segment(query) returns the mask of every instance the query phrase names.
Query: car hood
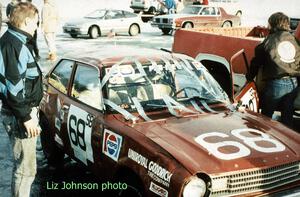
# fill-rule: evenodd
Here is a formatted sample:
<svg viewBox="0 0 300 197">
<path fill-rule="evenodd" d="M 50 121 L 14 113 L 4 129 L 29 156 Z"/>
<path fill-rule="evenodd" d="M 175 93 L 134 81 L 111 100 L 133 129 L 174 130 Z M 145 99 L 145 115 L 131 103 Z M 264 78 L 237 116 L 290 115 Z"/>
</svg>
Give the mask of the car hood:
<svg viewBox="0 0 300 197">
<path fill-rule="evenodd" d="M 72 19 L 66 22 L 64 26 L 78 26 L 87 25 L 91 23 L 95 23 L 95 22 L 100 20 L 101 19 L 85 18 L 79 18 L 75 19 Z"/>
<path fill-rule="evenodd" d="M 174 19 L 188 17 L 194 16 L 196 15 L 188 14 L 168 14 L 170 15 L 166 15 L 156 16 L 155 19 L 157 18 L 161 18 Z"/>
<path fill-rule="evenodd" d="M 168 152 L 191 173 L 203 172 L 209 174 L 217 174 L 232 171 L 244 170 L 254 168 L 263 168 L 275 166 L 300 160 L 300 135 L 277 122 L 260 115 L 247 113 L 221 113 L 217 114 L 212 114 L 200 115 L 196 117 L 178 118 L 174 118 L 168 119 L 163 122 L 148 122 L 134 125 L 135 129 L 143 133 L 149 138 Z M 248 129 L 246 128 L 256 129 L 268 135 L 271 140 L 278 142 L 284 147 L 284 150 L 277 151 L 272 151 L 266 153 L 253 149 L 242 140 L 231 134 L 231 130 L 242 129 Z M 205 141 L 209 141 L 212 143 L 218 143 L 228 141 L 232 141 L 240 144 L 236 146 L 227 146 L 226 151 L 233 153 L 238 151 L 237 147 L 244 145 L 250 151 L 249 155 L 229 160 L 220 159 L 195 140 L 199 135 L 207 133 L 211 134 L 214 132 L 220 133 L 224 136 L 214 136 L 205 138 Z M 262 147 L 273 147 L 274 143 L 263 140 L 256 142 L 257 146 Z M 251 137 L 262 136 L 254 133 Z M 247 132 L 240 135 L 251 135 Z M 250 141 L 248 137 L 244 141 Z M 215 147 L 218 144 L 210 144 Z"/>
</svg>

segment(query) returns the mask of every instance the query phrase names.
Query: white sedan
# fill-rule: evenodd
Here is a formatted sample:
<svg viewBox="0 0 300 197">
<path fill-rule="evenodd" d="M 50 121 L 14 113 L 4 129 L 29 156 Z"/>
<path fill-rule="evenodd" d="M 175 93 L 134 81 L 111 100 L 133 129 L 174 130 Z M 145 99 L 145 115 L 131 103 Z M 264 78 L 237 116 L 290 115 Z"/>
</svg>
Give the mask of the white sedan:
<svg viewBox="0 0 300 197">
<path fill-rule="evenodd" d="M 131 36 L 137 36 L 141 31 L 140 27 L 142 22 L 140 16 L 136 14 L 127 11 L 121 10 L 114 10 L 98 9 L 82 18 L 78 19 L 74 19 L 65 23 L 63 27 L 63 32 L 71 35 L 71 37 L 75 38 L 79 35 L 88 35 L 93 39 L 99 37 L 97 36 L 105 35 L 111 32 L 118 34 L 119 33 L 127 33 Z"/>
</svg>

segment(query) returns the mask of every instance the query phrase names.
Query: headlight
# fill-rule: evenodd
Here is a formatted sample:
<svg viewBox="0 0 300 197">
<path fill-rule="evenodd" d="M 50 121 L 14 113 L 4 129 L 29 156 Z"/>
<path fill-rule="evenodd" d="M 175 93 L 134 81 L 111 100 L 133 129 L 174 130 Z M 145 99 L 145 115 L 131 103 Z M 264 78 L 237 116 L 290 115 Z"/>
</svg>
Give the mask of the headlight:
<svg viewBox="0 0 300 197">
<path fill-rule="evenodd" d="M 183 197 L 200 197 L 204 196 L 204 195 L 206 191 L 206 186 L 205 182 L 201 179 L 197 177 L 193 177 L 184 188 L 183 191 Z"/>
</svg>

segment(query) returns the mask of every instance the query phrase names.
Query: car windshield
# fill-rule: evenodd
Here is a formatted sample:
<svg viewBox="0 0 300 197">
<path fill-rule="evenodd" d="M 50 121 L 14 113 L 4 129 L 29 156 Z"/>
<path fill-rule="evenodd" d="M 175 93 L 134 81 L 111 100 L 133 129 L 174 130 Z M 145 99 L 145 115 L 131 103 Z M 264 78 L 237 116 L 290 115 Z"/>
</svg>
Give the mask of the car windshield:
<svg viewBox="0 0 300 197">
<path fill-rule="evenodd" d="M 85 16 L 85 18 L 94 18 L 92 19 L 100 18 L 104 17 L 104 16 L 106 12 L 106 10 L 95 10 L 97 11 L 93 11 L 93 12 L 88 14 L 88 15 Z"/>
<path fill-rule="evenodd" d="M 196 6 L 188 6 L 184 8 L 180 13 L 181 14 L 198 14 L 201 8 L 202 7 Z"/>
<path fill-rule="evenodd" d="M 117 64 L 104 70 L 105 76 L 102 81 L 102 86 L 105 86 L 107 91 L 107 103 L 110 107 L 109 109 L 111 112 L 116 111 L 121 113 L 125 112 L 134 112 L 138 111 L 141 114 L 162 108 L 168 108 L 171 113 L 175 115 L 177 113 L 172 109 L 181 109 L 184 111 L 190 111 L 187 107 L 192 106 L 199 110 L 197 103 L 206 105 L 210 103 L 215 103 L 219 102 L 228 103 L 229 99 L 227 95 L 202 64 L 192 59 L 173 58 L 171 59 L 162 59 L 158 61 L 149 59 L 149 60 L 141 62 L 137 60 L 132 61 L 132 64 Z"/>
</svg>

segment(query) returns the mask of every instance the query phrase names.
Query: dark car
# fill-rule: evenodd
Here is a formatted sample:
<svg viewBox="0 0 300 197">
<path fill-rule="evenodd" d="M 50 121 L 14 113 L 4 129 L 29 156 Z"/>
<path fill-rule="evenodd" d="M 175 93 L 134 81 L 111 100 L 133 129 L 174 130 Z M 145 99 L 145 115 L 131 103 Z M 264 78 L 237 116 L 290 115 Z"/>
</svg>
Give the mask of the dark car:
<svg viewBox="0 0 300 197">
<path fill-rule="evenodd" d="M 127 189 L 120 191 L 120 195 L 127 196 L 130 190 L 141 196 L 212 196 L 244 195 L 253 196 L 291 189 L 300 184 L 300 135 L 277 122 L 251 111 L 238 111 L 232 103 L 234 99 L 248 104 L 249 98 L 253 103 L 257 101 L 253 82 L 245 84 L 241 90 L 233 95 L 224 91 L 203 64 L 188 56 L 161 52 L 154 55 L 140 55 L 99 58 L 61 59 L 46 76 L 44 96 L 40 106 L 41 111 L 40 115 L 42 129 L 41 140 L 44 152 L 50 163 L 59 163 L 65 153 L 92 170 L 97 177 L 119 181 L 128 185 Z"/>
</svg>

